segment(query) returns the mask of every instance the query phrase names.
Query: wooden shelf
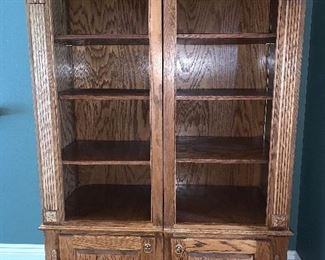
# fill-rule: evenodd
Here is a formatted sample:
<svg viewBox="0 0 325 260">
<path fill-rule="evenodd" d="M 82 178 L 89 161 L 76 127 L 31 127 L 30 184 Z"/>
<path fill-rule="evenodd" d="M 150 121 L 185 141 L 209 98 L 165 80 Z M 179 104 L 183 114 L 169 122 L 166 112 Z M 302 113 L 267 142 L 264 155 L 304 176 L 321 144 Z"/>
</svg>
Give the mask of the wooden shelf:
<svg viewBox="0 0 325 260">
<path fill-rule="evenodd" d="M 102 34 L 99 35 L 59 35 L 55 37 L 55 43 L 78 46 L 87 45 L 149 45 L 149 35 L 118 35 Z"/>
<path fill-rule="evenodd" d="M 266 217 L 266 199 L 260 189 L 256 187 L 220 186 L 192 185 L 180 185 L 177 187 L 176 206 L 177 223 L 198 223 L 221 224 L 232 224 L 255 225 L 265 225 Z"/>
<path fill-rule="evenodd" d="M 253 138 L 239 137 L 177 137 L 176 159 L 177 163 L 211 163 L 234 164 L 239 164 L 256 163 L 263 164 L 268 162 L 268 145 L 262 141 L 262 137 Z"/>
<path fill-rule="evenodd" d="M 272 92 L 264 89 L 178 89 L 176 96 L 176 100 L 189 101 L 193 100 L 194 101 L 199 101 L 230 100 L 228 101 L 235 100 L 272 100 Z"/>
<path fill-rule="evenodd" d="M 64 148 L 62 154 L 62 158 L 63 164 L 70 165 L 150 165 L 150 142 L 142 141 L 77 141 Z"/>
<path fill-rule="evenodd" d="M 276 34 L 272 33 L 242 33 L 222 34 L 200 33 L 201 34 L 194 33 L 196 34 L 177 34 L 177 42 L 180 44 L 198 44 L 202 45 L 209 44 L 257 44 L 276 43 Z"/>
<path fill-rule="evenodd" d="M 67 198 L 65 203 L 66 211 L 66 221 L 79 220 L 113 221 L 150 221 L 151 215 L 151 189 L 149 185 L 89 185 L 85 186 L 82 186 L 78 188 Z"/>
<path fill-rule="evenodd" d="M 131 89 L 73 89 L 69 90 L 61 91 L 59 94 L 61 100 L 117 100 L 149 100 L 149 90 Z"/>
</svg>

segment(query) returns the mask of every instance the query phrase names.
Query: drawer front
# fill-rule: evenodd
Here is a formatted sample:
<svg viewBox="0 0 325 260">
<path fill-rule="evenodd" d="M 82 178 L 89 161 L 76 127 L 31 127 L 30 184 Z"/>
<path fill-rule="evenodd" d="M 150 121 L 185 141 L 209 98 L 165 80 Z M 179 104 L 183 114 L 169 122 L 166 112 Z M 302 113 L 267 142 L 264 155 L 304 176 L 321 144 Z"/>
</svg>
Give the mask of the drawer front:
<svg viewBox="0 0 325 260">
<path fill-rule="evenodd" d="M 236 260 L 254 260 L 257 250 L 257 242 L 252 240 L 231 240 L 209 239 L 193 239 L 190 238 L 186 239 L 173 239 L 171 244 L 172 250 L 171 254 L 173 260 Z"/>
<path fill-rule="evenodd" d="M 73 236 L 60 236 L 59 240 L 60 252 L 60 259 L 63 260 L 151 260 L 155 259 L 156 244 L 154 238 L 146 238 L 131 236 L 83 236 L 75 235 Z"/>
</svg>

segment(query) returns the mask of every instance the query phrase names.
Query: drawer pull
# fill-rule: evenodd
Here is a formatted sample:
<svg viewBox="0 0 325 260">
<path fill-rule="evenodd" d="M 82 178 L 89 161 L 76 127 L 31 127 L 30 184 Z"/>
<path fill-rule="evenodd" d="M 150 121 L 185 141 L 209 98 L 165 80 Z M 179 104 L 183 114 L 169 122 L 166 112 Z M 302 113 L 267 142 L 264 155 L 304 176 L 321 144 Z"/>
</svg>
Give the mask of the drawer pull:
<svg viewBox="0 0 325 260">
<path fill-rule="evenodd" d="M 177 244 L 175 247 L 175 252 L 178 256 L 179 255 L 183 254 L 184 250 L 184 248 L 181 244 Z"/>
<path fill-rule="evenodd" d="M 152 253 L 152 247 L 151 243 L 147 242 L 145 242 L 143 247 L 144 253 L 148 254 Z"/>
</svg>

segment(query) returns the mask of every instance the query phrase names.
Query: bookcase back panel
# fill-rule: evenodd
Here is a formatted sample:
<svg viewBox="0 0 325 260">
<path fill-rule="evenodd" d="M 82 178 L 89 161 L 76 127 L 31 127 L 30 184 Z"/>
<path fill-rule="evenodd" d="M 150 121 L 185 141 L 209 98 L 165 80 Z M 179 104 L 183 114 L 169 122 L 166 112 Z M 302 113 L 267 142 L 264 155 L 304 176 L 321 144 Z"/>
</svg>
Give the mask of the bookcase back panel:
<svg viewBox="0 0 325 260">
<path fill-rule="evenodd" d="M 149 46 L 130 46 L 120 45 L 106 46 L 100 45 L 98 46 L 80 46 L 72 48 L 73 52 L 74 84 L 74 88 L 96 88 L 131 89 L 149 89 L 149 74 L 148 70 L 149 54 Z"/>
<path fill-rule="evenodd" d="M 59 113 L 60 118 L 61 132 L 61 148 L 63 148 L 73 142 L 76 138 L 76 133 L 75 118 L 74 109 L 75 107 L 73 102 L 60 102 L 59 107 L 60 115 Z"/>
<path fill-rule="evenodd" d="M 77 134 L 76 136 L 78 140 L 110 140 L 114 141 L 125 140 L 149 140 L 150 136 L 149 113 L 149 101 L 110 101 L 106 102 L 96 101 L 75 101 L 76 128 Z"/>
<path fill-rule="evenodd" d="M 178 89 L 200 89 L 223 88 L 265 88 L 267 84 L 267 71 L 266 60 L 268 49 L 266 45 L 256 44 L 250 45 L 177 45 L 176 74 L 176 85 Z"/>
<path fill-rule="evenodd" d="M 69 34 L 148 34 L 148 0 L 90 0 L 67 0 L 68 12 L 69 30 Z"/>
<path fill-rule="evenodd" d="M 270 1 L 274 0 L 217 0 L 219 1 L 211 0 L 178 0 L 177 19 L 177 29 L 179 33 L 226 33 L 249 32 L 269 32 Z"/>
<path fill-rule="evenodd" d="M 82 186 L 86 185 L 103 184 L 131 185 L 151 185 L 150 174 L 150 167 L 146 166 L 123 166 L 115 165 L 113 166 L 79 166 L 78 169 L 79 185 Z"/>
<path fill-rule="evenodd" d="M 265 101 L 225 101 L 215 102 L 203 101 L 199 102 L 187 101 L 182 101 L 177 103 L 176 124 L 176 134 L 179 136 L 217 136 L 248 137 L 263 136 L 264 132 L 264 117 Z"/>
<path fill-rule="evenodd" d="M 193 184 L 202 185 L 230 186 L 246 186 L 263 187 L 265 182 L 267 182 L 267 170 L 265 165 L 255 164 L 237 164 L 233 165 L 221 164 L 181 164 L 177 166 L 177 185 L 189 185 Z"/>
</svg>

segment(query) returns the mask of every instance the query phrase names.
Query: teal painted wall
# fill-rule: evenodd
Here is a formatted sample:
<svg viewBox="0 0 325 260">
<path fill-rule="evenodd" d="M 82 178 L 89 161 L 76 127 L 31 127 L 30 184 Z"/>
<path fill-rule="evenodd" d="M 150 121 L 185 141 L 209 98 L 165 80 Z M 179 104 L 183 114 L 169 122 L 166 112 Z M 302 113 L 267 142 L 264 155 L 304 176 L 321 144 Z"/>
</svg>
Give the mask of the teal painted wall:
<svg viewBox="0 0 325 260">
<path fill-rule="evenodd" d="M 0 0 L 0 206 L 0 243 L 43 243 L 42 234 L 37 229 L 40 222 L 39 189 L 36 156 L 34 124 L 33 119 L 31 86 L 28 56 L 28 46 L 24 0 Z M 312 1 L 307 0 L 308 6 L 305 39 L 305 46 L 303 68 L 303 77 L 301 89 L 301 93 L 296 155 L 293 201 L 291 225 L 293 231 L 297 233 L 298 199 L 299 195 L 301 155 L 304 120 L 304 107 L 306 90 L 310 24 Z M 292 238 L 290 246 L 293 250 L 296 246 L 296 237 Z"/>
<path fill-rule="evenodd" d="M 40 223 L 40 213 L 39 190 L 36 155 L 34 123 L 32 104 L 32 94 L 29 65 L 28 44 L 26 28 L 26 21 L 24 0 L 0 0 L 0 243 L 42 243 L 42 234 L 37 230 Z"/>
<path fill-rule="evenodd" d="M 309 67 L 309 71 L 306 104 L 305 127 L 302 163 L 301 189 L 297 247 L 299 253 L 304 260 L 321 260 L 325 259 L 325 14 L 325 0 L 315 0 L 313 9 Z"/>
</svg>

